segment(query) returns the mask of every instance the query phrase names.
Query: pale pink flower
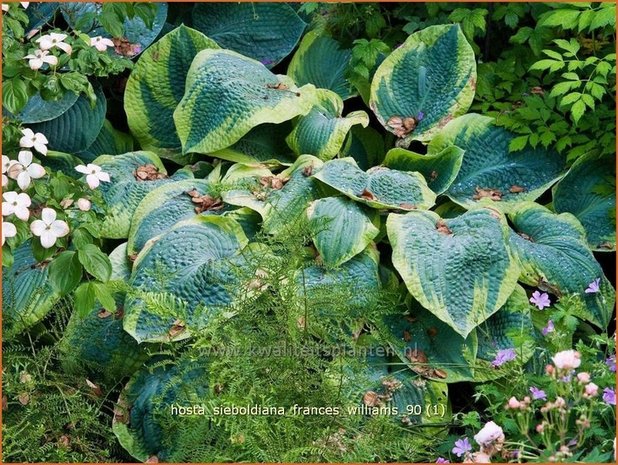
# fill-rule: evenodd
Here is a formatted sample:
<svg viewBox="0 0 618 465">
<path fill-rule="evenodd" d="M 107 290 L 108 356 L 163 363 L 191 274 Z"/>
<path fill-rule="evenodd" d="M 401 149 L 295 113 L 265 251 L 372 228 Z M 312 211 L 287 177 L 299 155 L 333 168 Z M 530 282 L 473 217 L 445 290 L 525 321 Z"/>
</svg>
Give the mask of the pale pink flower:
<svg viewBox="0 0 618 465">
<path fill-rule="evenodd" d="M 510 398 L 507 404 L 509 409 L 518 409 L 520 406 L 521 404 L 514 396 Z"/>
<path fill-rule="evenodd" d="M 45 248 L 50 248 L 55 244 L 58 238 L 66 236 L 69 232 L 69 228 L 67 223 L 61 220 L 56 220 L 56 211 L 50 208 L 43 208 L 41 216 L 41 220 L 36 220 L 31 223 L 30 228 L 32 233 L 36 236 L 40 237 L 41 245 Z"/>
<path fill-rule="evenodd" d="M 15 237 L 17 233 L 16 227 L 12 223 L 3 221 L 2 224 L 2 245 L 4 245 L 6 237 L 7 238 Z"/>
<path fill-rule="evenodd" d="M 94 47 L 99 51 L 102 52 L 106 51 L 108 47 L 114 47 L 114 45 L 113 41 L 108 38 L 105 38 L 101 36 L 96 36 L 98 37 L 92 37 L 90 40 L 90 45 Z"/>
<path fill-rule="evenodd" d="M 11 165 L 8 171 L 9 177 L 16 180 L 20 188 L 23 190 L 27 189 L 30 185 L 32 179 L 38 179 L 43 177 L 46 173 L 44 168 L 39 164 L 32 162 L 33 157 L 32 152 L 25 150 L 19 152 L 18 158 L 18 162 Z"/>
<path fill-rule="evenodd" d="M 582 384 L 586 384 L 590 382 L 590 377 L 589 373 L 585 372 L 580 372 L 582 373 L 578 373 L 577 376 L 578 381 Z"/>
<path fill-rule="evenodd" d="M 556 367 L 557 368 L 563 370 L 573 370 L 579 367 L 581 363 L 581 356 L 578 351 L 572 350 L 567 350 L 556 353 L 552 359 Z"/>
<path fill-rule="evenodd" d="M 18 218 L 24 221 L 28 220 L 30 215 L 29 208 L 31 204 L 31 200 L 28 194 L 24 193 L 10 192 L 5 192 L 3 195 L 4 202 L 2 202 L 2 215 L 7 216 L 14 214 Z"/>
<path fill-rule="evenodd" d="M 4 3 L 1 6 L 3 12 L 8 12 L 9 8 L 9 5 Z"/>
<path fill-rule="evenodd" d="M 594 383 L 591 382 L 586 385 L 584 389 L 586 398 L 587 397 L 595 397 L 598 393 L 599 387 Z"/>
<path fill-rule="evenodd" d="M 46 63 L 53 67 L 57 66 L 58 62 L 58 58 L 53 55 L 49 55 L 49 50 L 44 50 L 36 49 L 33 54 L 26 55 L 24 58 L 29 60 L 29 67 L 33 70 L 38 70 Z"/>
<path fill-rule="evenodd" d="M 46 137 L 41 133 L 34 133 L 30 128 L 26 128 L 22 130 L 23 137 L 20 140 L 20 147 L 25 148 L 33 148 L 37 151 L 43 155 L 47 155 L 47 147 L 48 141 Z"/>
<path fill-rule="evenodd" d="M 82 211 L 89 211 L 91 208 L 91 204 L 90 200 L 83 198 L 81 198 L 77 200 L 77 204 L 78 208 Z"/>
<path fill-rule="evenodd" d="M 101 182 L 110 182 L 110 177 L 108 173 L 103 171 L 101 167 L 97 165 L 93 164 L 88 164 L 86 165 L 79 165 L 75 167 L 75 170 L 86 175 L 86 181 L 90 188 L 93 189 L 97 188 Z"/>
<path fill-rule="evenodd" d="M 502 428 L 492 421 L 489 421 L 474 437 L 475 441 L 481 446 L 485 447 L 490 445 L 495 442 L 503 442 L 505 438 Z"/>
</svg>

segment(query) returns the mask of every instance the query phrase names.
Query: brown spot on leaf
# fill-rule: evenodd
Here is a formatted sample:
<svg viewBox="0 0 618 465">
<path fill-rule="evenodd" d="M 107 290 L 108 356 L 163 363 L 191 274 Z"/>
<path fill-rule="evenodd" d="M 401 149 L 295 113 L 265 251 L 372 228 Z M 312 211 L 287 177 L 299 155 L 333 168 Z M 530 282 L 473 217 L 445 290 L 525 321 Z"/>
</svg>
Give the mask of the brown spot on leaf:
<svg viewBox="0 0 618 465">
<path fill-rule="evenodd" d="M 165 179 L 169 177 L 164 173 L 159 172 L 159 169 L 155 165 L 151 164 L 147 164 L 137 168 L 133 174 L 137 181 L 149 181 Z"/>
<path fill-rule="evenodd" d="M 433 375 L 438 378 L 442 379 L 446 379 L 448 375 L 447 374 L 444 370 L 440 369 L 434 369 L 433 371 Z"/>
<path fill-rule="evenodd" d="M 606 249 L 610 249 L 610 250 L 614 248 L 614 244 L 612 244 L 612 243 L 607 241 L 600 244 L 599 244 L 598 248 Z"/>
<path fill-rule="evenodd" d="M 109 317 L 113 314 L 112 313 L 105 309 L 102 309 L 97 313 L 97 317 L 101 319 L 104 319 Z"/>
<path fill-rule="evenodd" d="M 406 349 L 406 356 L 412 363 L 425 364 L 429 361 L 428 360 L 426 355 L 422 350 L 418 349 L 410 349 L 409 347 L 407 351 Z"/>
<path fill-rule="evenodd" d="M 260 184 L 265 187 L 269 187 L 275 190 L 279 190 L 283 188 L 283 187 L 290 179 L 289 177 L 285 178 L 278 176 L 264 176 L 260 178 Z"/>
<path fill-rule="evenodd" d="M 534 242 L 531 236 L 528 235 L 522 232 L 520 232 L 517 234 L 526 240 L 531 241 L 529 242 Z"/>
<path fill-rule="evenodd" d="M 132 57 L 140 53 L 142 49 L 141 45 L 138 43 L 131 43 L 128 39 L 124 37 L 114 38 L 111 40 L 114 44 L 115 50 L 117 54 L 127 57 Z"/>
<path fill-rule="evenodd" d="M 409 203 L 402 203 L 398 206 L 402 209 L 407 210 L 412 210 L 417 209 L 416 205 Z"/>
<path fill-rule="evenodd" d="M 428 336 L 433 337 L 435 337 L 438 333 L 437 329 L 434 327 L 430 327 L 427 331 Z"/>
<path fill-rule="evenodd" d="M 267 88 L 277 90 L 289 90 L 289 88 L 286 84 L 279 82 L 275 84 L 267 84 Z"/>
<path fill-rule="evenodd" d="M 88 387 L 92 390 L 94 395 L 97 397 L 101 397 L 102 395 L 102 391 L 100 387 L 99 386 L 88 379 L 86 379 L 86 383 Z"/>
<path fill-rule="evenodd" d="M 520 193 L 525 192 L 526 189 L 524 187 L 517 185 L 512 185 L 509 190 L 509 192 L 514 193 Z"/>
<path fill-rule="evenodd" d="M 403 386 L 402 382 L 394 378 L 390 377 L 389 377 L 382 380 L 382 386 L 386 389 L 387 393 L 389 396 L 394 392 L 399 389 Z"/>
<path fill-rule="evenodd" d="M 312 175 L 313 171 L 313 166 L 312 164 L 307 166 L 303 169 L 303 175 L 306 177 L 308 177 Z"/>
<path fill-rule="evenodd" d="M 481 188 L 477 186 L 475 189 L 476 194 L 473 196 L 473 200 L 479 201 L 484 198 L 487 198 L 493 201 L 501 201 L 503 193 L 497 189 L 487 188 Z"/>
<path fill-rule="evenodd" d="M 392 116 L 387 120 L 387 125 L 397 137 L 402 138 L 413 132 L 417 125 L 417 121 L 415 117 L 410 117 Z"/>
<path fill-rule="evenodd" d="M 530 89 L 530 93 L 534 94 L 535 95 L 544 95 L 545 93 L 543 88 L 539 86 L 535 86 Z"/>
<path fill-rule="evenodd" d="M 5 411 L 8 409 L 8 399 L 6 395 L 3 395 L 2 398 L 2 410 Z"/>
<path fill-rule="evenodd" d="M 192 191 L 185 192 L 191 197 L 191 201 L 195 204 L 197 204 L 195 208 L 195 213 L 199 214 L 205 211 L 217 211 L 223 209 L 224 205 L 221 199 L 213 197 L 207 194 L 201 195 L 197 190 L 193 189 Z"/>
<path fill-rule="evenodd" d="M 453 118 L 453 116 L 449 114 L 443 118 L 438 122 L 438 128 L 442 128 L 448 124 Z"/>
<path fill-rule="evenodd" d="M 377 197 L 371 192 L 367 189 L 364 189 L 360 195 L 361 198 L 368 200 L 373 201 L 377 200 Z"/>
<path fill-rule="evenodd" d="M 22 393 L 20 393 L 18 397 L 18 401 L 21 402 L 19 403 L 25 406 L 26 405 L 30 402 L 30 397 L 28 393 L 24 392 Z"/>
<path fill-rule="evenodd" d="M 430 174 L 430 181 L 434 181 L 438 176 L 438 172 L 434 170 L 432 170 Z"/>
<path fill-rule="evenodd" d="M 407 315 L 403 317 L 407 322 L 412 323 L 416 322 L 417 320 L 417 318 L 410 315 Z"/>
<path fill-rule="evenodd" d="M 175 320 L 168 332 L 170 338 L 173 338 L 180 334 L 186 330 L 185 323 L 180 320 L 176 319 L 178 320 Z"/>
<path fill-rule="evenodd" d="M 131 262 L 135 262 L 136 258 L 137 260 L 138 254 L 136 253 L 129 255 L 128 258 Z"/>
<path fill-rule="evenodd" d="M 437 223 L 436 222 L 436 227 L 437 231 L 443 234 L 450 235 L 452 235 L 452 231 L 448 227 L 443 219 L 439 219 Z"/>
<path fill-rule="evenodd" d="M 66 448 L 68 448 L 70 444 L 70 437 L 67 435 L 62 435 L 59 439 L 58 441 L 60 446 Z"/>
<path fill-rule="evenodd" d="M 146 463 L 159 463 L 159 460 L 157 455 L 153 455 L 149 457 L 148 458 L 145 462 Z"/>
</svg>

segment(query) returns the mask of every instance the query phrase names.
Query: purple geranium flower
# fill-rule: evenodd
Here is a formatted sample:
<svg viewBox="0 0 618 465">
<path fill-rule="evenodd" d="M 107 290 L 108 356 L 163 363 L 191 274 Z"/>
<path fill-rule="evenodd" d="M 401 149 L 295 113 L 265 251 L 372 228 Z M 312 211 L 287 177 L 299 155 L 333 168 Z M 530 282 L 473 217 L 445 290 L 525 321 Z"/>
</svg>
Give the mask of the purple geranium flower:
<svg viewBox="0 0 618 465">
<path fill-rule="evenodd" d="M 495 358 L 492 362 L 492 367 L 497 367 L 501 366 L 507 362 L 515 360 L 516 356 L 516 351 L 512 348 L 507 349 L 502 349 L 498 351 Z"/>
<path fill-rule="evenodd" d="M 450 463 L 450 461 L 442 457 L 438 457 L 436 461 L 434 462 L 437 463 Z"/>
<path fill-rule="evenodd" d="M 616 394 L 614 389 L 608 387 L 604 389 L 603 398 L 604 402 L 605 402 L 610 405 L 616 405 Z"/>
<path fill-rule="evenodd" d="M 616 372 L 616 355 L 614 354 L 607 358 L 605 362 L 611 372 Z"/>
<path fill-rule="evenodd" d="M 534 291 L 529 301 L 536 306 L 540 311 L 546 307 L 550 307 L 551 303 L 550 299 L 547 293 L 542 293 L 538 291 Z"/>
<path fill-rule="evenodd" d="M 554 320 L 549 320 L 547 324 L 542 330 L 542 334 L 546 337 L 548 333 L 554 332 L 555 328 L 553 321 Z"/>
<path fill-rule="evenodd" d="M 421 122 L 419 121 L 423 120 L 424 116 L 425 116 L 423 112 L 421 111 L 420 111 L 417 116 L 416 118 L 417 122 Z"/>
<path fill-rule="evenodd" d="M 585 290 L 585 293 L 598 293 L 600 290 L 600 278 L 596 278 L 595 280 L 591 282 Z"/>
<path fill-rule="evenodd" d="M 466 437 L 462 439 L 458 439 L 455 443 L 451 453 L 453 453 L 459 457 L 463 456 L 465 453 L 472 450 L 472 447 L 467 437 Z"/>
<path fill-rule="evenodd" d="M 531 386 L 529 390 L 533 397 L 533 399 L 538 400 L 538 399 L 545 400 L 546 398 L 546 393 L 542 390 L 534 386 Z"/>
</svg>

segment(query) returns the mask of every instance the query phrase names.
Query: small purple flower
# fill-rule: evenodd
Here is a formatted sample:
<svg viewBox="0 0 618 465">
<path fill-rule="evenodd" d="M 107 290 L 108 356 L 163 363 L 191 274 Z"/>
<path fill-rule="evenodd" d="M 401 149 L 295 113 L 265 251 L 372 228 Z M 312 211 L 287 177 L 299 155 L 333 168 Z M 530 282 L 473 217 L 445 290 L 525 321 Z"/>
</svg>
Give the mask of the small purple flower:
<svg viewBox="0 0 618 465">
<path fill-rule="evenodd" d="M 434 462 L 437 463 L 450 463 L 450 461 L 442 457 L 438 457 L 436 461 Z"/>
<path fill-rule="evenodd" d="M 498 367 L 510 361 L 515 360 L 516 356 L 516 351 L 512 348 L 507 349 L 502 349 L 498 351 L 495 358 L 492 362 L 492 367 Z"/>
<path fill-rule="evenodd" d="M 546 400 L 546 393 L 542 390 L 534 386 L 531 386 L 529 390 L 532 395 L 534 400 Z"/>
<path fill-rule="evenodd" d="M 264 60 L 260 60 L 260 61 L 263 65 L 268 66 L 272 64 L 273 64 L 273 60 L 267 59 L 262 59 Z"/>
<path fill-rule="evenodd" d="M 614 389 L 608 387 L 604 389 L 603 398 L 604 402 L 605 402 L 610 405 L 616 405 L 616 394 Z"/>
<path fill-rule="evenodd" d="M 591 282 L 585 290 L 585 293 L 598 293 L 600 290 L 600 278 L 596 278 L 595 280 Z"/>
<path fill-rule="evenodd" d="M 550 299 L 547 293 L 541 293 L 538 291 L 534 291 L 529 301 L 536 306 L 540 311 L 546 307 L 550 307 L 551 303 Z"/>
<path fill-rule="evenodd" d="M 560 378 L 560 380 L 561 382 L 566 383 L 570 383 L 573 378 L 573 377 L 572 373 Z"/>
<path fill-rule="evenodd" d="M 605 362 L 611 372 L 616 372 L 616 355 L 614 354 L 607 358 Z"/>
<path fill-rule="evenodd" d="M 458 439 L 455 443 L 451 453 L 453 453 L 459 457 L 463 456 L 466 452 L 472 451 L 472 447 L 467 437 L 466 437 L 462 439 Z"/>
<path fill-rule="evenodd" d="M 542 334 L 546 337 L 548 333 L 554 332 L 555 328 L 553 321 L 554 320 L 549 320 L 547 324 L 542 330 Z"/>
<path fill-rule="evenodd" d="M 424 115 L 425 116 L 423 112 L 421 111 L 420 111 L 417 116 L 416 118 L 417 122 L 419 122 L 424 119 Z"/>
</svg>

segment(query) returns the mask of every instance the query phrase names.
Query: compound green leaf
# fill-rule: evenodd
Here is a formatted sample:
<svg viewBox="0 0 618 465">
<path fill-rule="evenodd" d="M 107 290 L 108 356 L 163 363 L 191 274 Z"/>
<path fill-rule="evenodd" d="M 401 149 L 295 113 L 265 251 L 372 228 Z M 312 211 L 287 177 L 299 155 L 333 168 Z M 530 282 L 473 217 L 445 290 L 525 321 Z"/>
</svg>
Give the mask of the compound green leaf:
<svg viewBox="0 0 618 465">
<path fill-rule="evenodd" d="M 558 296 L 571 295 L 579 305 L 573 305 L 571 311 L 581 317 L 602 328 L 606 328 L 613 315 L 615 296 L 615 290 L 605 276 L 601 267 L 588 248 L 585 237 L 585 231 L 577 219 L 571 213 L 556 214 L 537 204 L 530 202 L 521 205 L 508 215 L 515 229 L 511 233 L 510 244 L 519 262 L 522 272 L 520 279 L 523 283 L 545 289 Z M 585 292 L 589 285 L 598 279 L 600 286 L 599 292 L 589 293 Z"/>
<path fill-rule="evenodd" d="M 504 218 L 495 210 L 485 208 L 470 211 L 456 218 L 443 220 L 434 212 L 416 211 L 405 214 L 390 214 L 387 221 L 388 237 L 393 250 L 392 261 L 413 297 L 424 307 L 464 337 L 501 307 L 515 288 L 519 274 L 519 269 L 508 247 L 509 229 Z"/>
<path fill-rule="evenodd" d="M 27 241 L 13 251 L 13 262 L 11 266 L 3 268 L 2 277 L 2 312 L 3 336 L 4 340 L 10 340 L 43 319 L 60 297 L 59 293 L 54 290 L 48 278 L 48 268 L 46 263 L 38 263 L 33 256 L 31 242 Z"/>
<path fill-rule="evenodd" d="M 304 31 L 306 24 L 296 13 L 292 7 L 284 3 L 197 3 L 192 14 L 194 27 L 213 39 L 223 48 L 229 49 L 259 61 L 269 68 L 274 67 L 294 49 Z"/>
<path fill-rule="evenodd" d="M 458 25 L 439 25 L 428 27 L 409 36 L 403 45 L 390 54 L 377 69 L 371 84 L 370 106 L 383 126 L 401 138 L 400 145 L 407 146 L 413 140 L 429 141 L 449 120 L 466 113 L 473 100 L 476 82 L 476 64 L 473 50 Z"/>
<path fill-rule="evenodd" d="M 535 149 L 529 148 L 513 153 L 509 153 L 509 143 L 516 136 L 502 128 L 494 126 L 492 118 L 476 114 L 468 114 L 450 122 L 432 141 L 429 146 L 430 153 L 437 153 L 453 145 L 466 151 L 458 175 L 445 193 L 454 201 L 468 209 L 480 205 L 489 205 L 506 213 L 520 202 L 536 200 L 557 180 L 562 176 L 566 166 L 564 157 L 555 152 L 539 148 Z"/>
<path fill-rule="evenodd" d="M 342 49 L 339 43 L 322 31 L 312 30 L 304 36 L 288 67 L 287 73 L 298 85 L 313 84 L 319 88 L 328 89 L 336 93 L 344 100 L 358 95 L 345 76 L 351 56 L 351 49 Z"/>
<path fill-rule="evenodd" d="M 564 178 L 553 188 L 553 207 L 558 213 L 569 212 L 576 216 L 585 229 L 588 243 L 590 248 L 595 251 L 614 251 L 616 247 L 616 202 L 615 159 L 610 156 L 599 156 L 592 154 L 587 154 L 578 159 Z"/>
<path fill-rule="evenodd" d="M 396 209 L 403 210 L 426 209 L 430 208 L 434 205 L 436 197 L 435 193 L 429 189 L 424 177 L 419 172 L 407 172 L 395 170 L 380 166 L 372 168 L 365 172 L 360 169 L 353 158 L 348 157 L 329 161 L 313 176 L 321 181 L 352 199 L 364 203 L 372 208 L 383 209 Z"/>
<path fill-rule="evenodd" d="M 133 288 L 127 296 L 125 307 L 124 329 L 139 341 L 155 342 L 182 339 L 190 336 L 191 331 L 203 328 L 220 309 L 232 302 L 232 293 L 237 285 L 231 261 L 249 241 L 241 227 L 234 219 L 212 215 L 208 216 L 198 215 L 191 219 L 176 224 L 173 228 L 159 236 L 144 247 L 135 261 L 131 283 Z"/>
<path fill-rule="evenodd" d="M 184 96 L 174 113 L 174 120 L 184 153 L 195 152 L 208 154 L 228 147 L 235 143 L 256 126 L 266 123 L 281 123 L 299 115 L 308 113 L 315 102 L 315 88 L 308 84 L 298 89 L 288 76 L 275 75 L 259 62 L 228 50 L 218 50 L 206 49 L 197 54 L 188 72 Z"/>
<path fill-rule="evenodd" d="M 367 210 L 362 206 L 352 200 L 342 197 L 330 197 L 313 201 L 307 210 L 307 216 L 309 220 L 309 226 L 314 244 L 324 264 L 328 267 L 337 267 L 364 250 L 378 234 L 379 218 L 375 213 Z"/>
<path fill-rule="evenodd" d="M 205 49 L 219 49 L 218 45 L 199 31 L 181 25 L 160 39 L 143 53 L 129 77 L 124 96 L 124 106 L 130 129 L 144 150 L 156 151 L 163 157 L 181 161 L 181 143 L 176 132 L 173 115 L 184 94 L 184 85 L 190 66 L 198 52 Z"/>
<path fill-rule="evenodd" d="M 144 151 L 138 151 L 119 155 L 103 155 L 94 160 L 95 164 L 101 166 L 102 170 L 110 175 L 111 182 L 101 182 L 99 189 L 106 203 L 107 210 L 100 229 L 101 237 L 112 238 L 128 238 L 131 220 L 135 210 L 142 199 L 150 192 L 158 187 L 168 183 L 192 177 L 190 171 L 180 170 L 172 176 L 168 177 L 160 159 L 153 153 Z M 153 174 L 152 178 L 140 179 L 136 173 L 145 167 L 149 168 Z"/>
<path fill-rule="evenodd" d="M 349 131 L 355 125 L 368 126 L 370 117 L 363 111 L 356 111 L 349 113 L 346 117 L 342 117 L 343 107 L 343 102 L 337 94 L 331 91 L 321 89 L 317 90 L 318 102 L 307 115 L 299 117 L 295 127 L 286 140 L 288 144 L 296 154 L 311 154 L 323 160 L 330 160 L 339 154 L 343 146 Z"/>
<path fill-rule="evenodd" d="M 438 194 L 444 193 L 455 179 L 461 166 L 464 155 L 464 150 L 455 146 L 445 147 L 445 148 L 439 152 L 433 154 L 421 155 L 402 148 L 394 148 L 387 152 L 384 164 L 386 167 L 403 171 L 416 171 L 421 173 L 427 181 L 428 187 Z"/>
</svg>

